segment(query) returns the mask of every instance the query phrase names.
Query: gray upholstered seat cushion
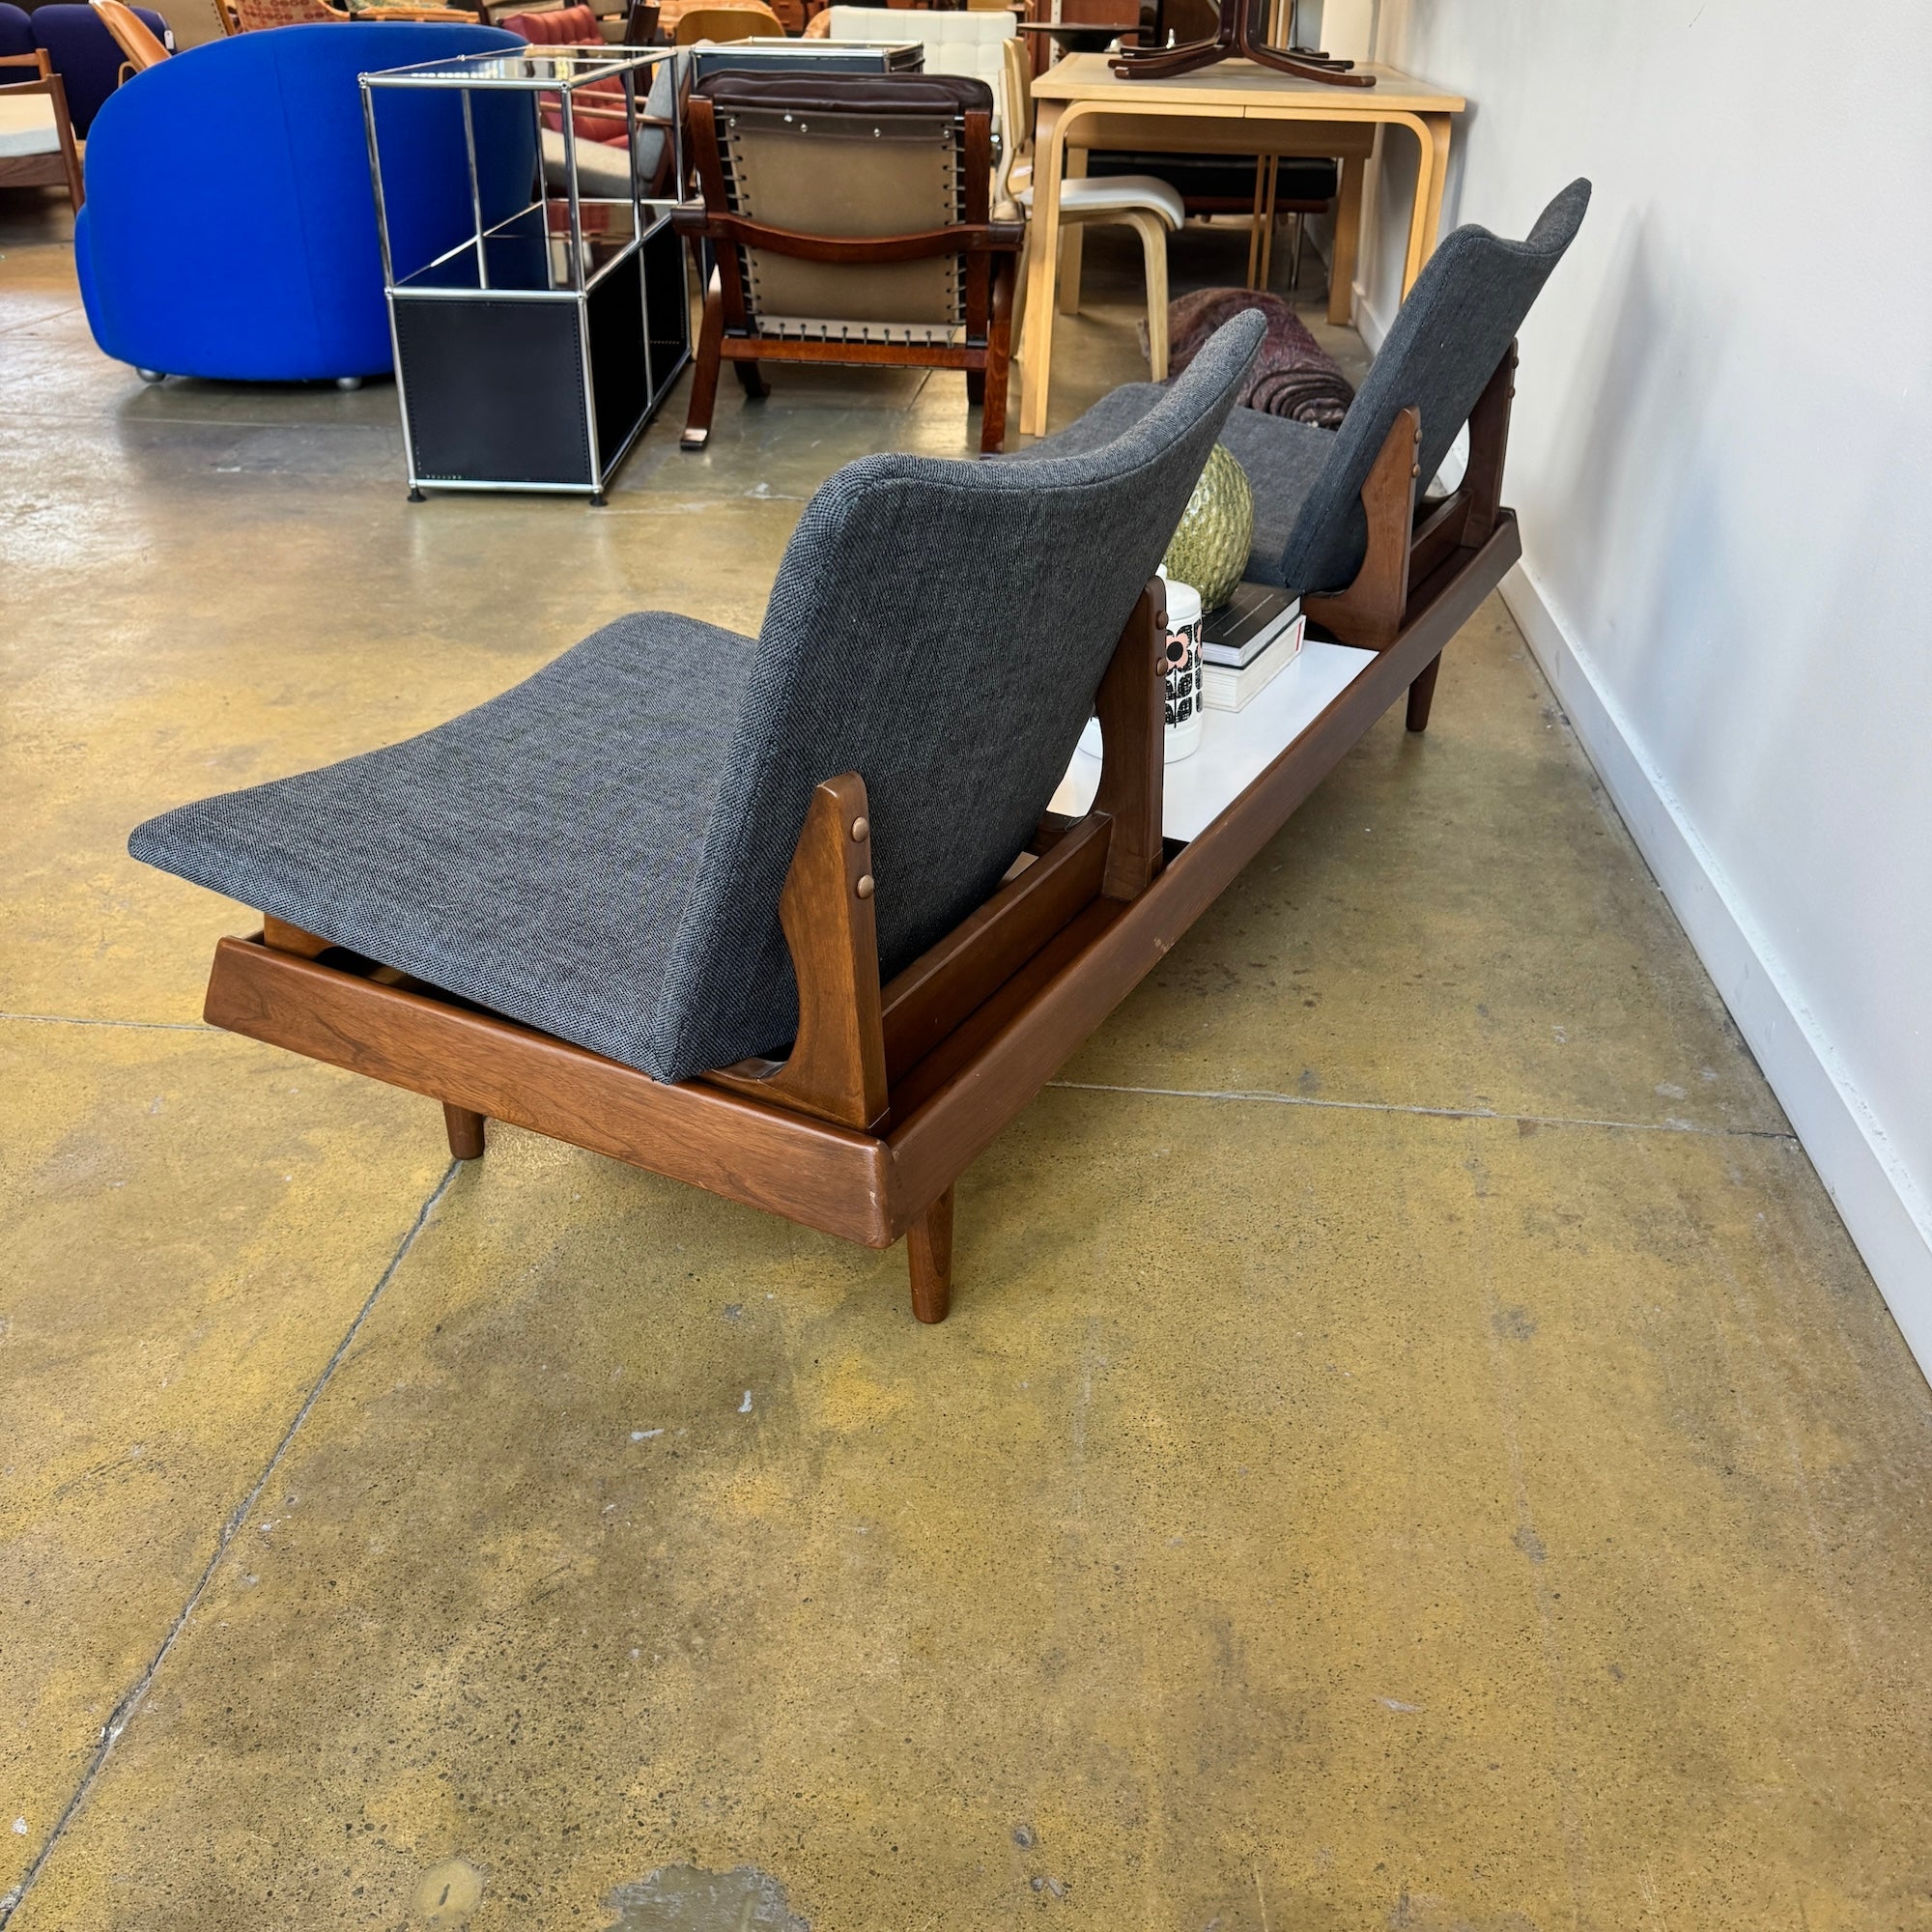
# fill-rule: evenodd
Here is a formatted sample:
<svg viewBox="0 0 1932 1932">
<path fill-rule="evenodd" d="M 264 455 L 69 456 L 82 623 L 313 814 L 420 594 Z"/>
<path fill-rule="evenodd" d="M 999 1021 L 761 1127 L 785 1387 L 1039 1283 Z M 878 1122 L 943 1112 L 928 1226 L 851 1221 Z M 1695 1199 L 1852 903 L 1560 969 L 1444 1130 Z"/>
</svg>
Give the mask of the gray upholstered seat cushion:
<svg viewBox="0 0 1932 1932">
<path fill-rule="evenodd" d="M 1254 493 L 1254 527 L 1246 575 L 1251 581 L 1281 583 L 1280 566 L 1292 531 L 1305 500 L 1333 453 L 1337 437 L 1332 431 L 1241 407 L 1232 410 L 1220 440 L 1241 463 Z M 1110 391 L 1066 428 L 1004 460 L 1024 463 L 1102 446 L 1142 417 L 1165 394 L 1165 384 L 1133 384 Z M 1355 563 L 1337 584 L 1295 586 L 1308 589 L 1341 587 L 1351 577 L 1366 544 L 1366 525 L 1357 501 Z"/>
<path fill-rule="evenodd" d="M 1281 582 L 1281 558 L 1303 503 L 1335 448 L 1335 432 L 1296 421 L 1290 415 L 1264 415 L 1260 410 L 1231 410 L 1220 438 L 1235 454 L 1254 487 L 1254 538 L 1248 549 L 1248 578 L 1261 584 Z M 1137 423 L 1168 392 L 1164 383 L 1124 383 L 1065 427 L 1003 461 L 1030 465 L 1049 456 L 1067 456 L 1078 450 L 1096 450 Z M 1359 501 L 1354 512 L 1360 530 L 1360 549 L 1368 548 L 1368 528 Z M 1308 589 L 1327 589 L 1328 585 L 1303 585 Z"/>
<path fill-rule="evenodd" d="M 797 995 L 777 905 L 813 786 L 852 771 L 868 786 L 881 960 L 888 976 L 909 962 L 986 897 L 1034 830 L 1070 757 L 1122 627 L 1165 550 L 1263 333 L 1259 315 L 1227 324 L 1131 431 L 1093 452 L 1020 467 L 879 455 L 846 466 L 816 493 L 793 533 L 755 648 L 714 628 L 656 613 L 620 620 L 501 698 L 413 741 L 318 772 L 186 807 L 142 826 L 129 841 L 133 854 L 476 1002 L 672 1081 L 784 1044 L 796 1030 Z"/>
<path fill-rule="evenodd" d="M 335 765 L 186 806 L 138 827 L 129 841 L 134 856 L 483 1005 L 622 1060 L 636 1061 L 688 899 L 755 650 L 753 640 L 682 616 L 654 612 L 621 617 L 502 696 L 424 734 Z"/>
<path fill-rule="evenodd" d="M 1243 408 L 1232 412 L 1221 440 L 1241 464 L 1251 482 L 1254 499 L 1254 524 L 1248 576 L 1255 581 L 1285 584 L 1282 563 L 1302 508 L 1334 454 L 1336 431 Z M 1341 572 L 1332 582 L 1293 585 L 1297 591 L 1342 588 L 1351 580 L 1366 549 L 1366 522 L 1358 500 L 1352 505 L 1354 533 L 1352 557 L 1344 550 Z"/>
<path fill-rule="evenodd" d="M 1256 497 L 1256 523 L 1247 576 L 1301 592 L 1338 591 L 1354 579 L 1367 545 L 1360 491 L 1400 410 L 1413 406 L 1421 414 L 1420 475 L 1433 478 L 1545 282 L 1576 235 L 1590 198 L 1590 184 L 1579 178 L 1551 200 L 1523 242 L 1509 242 L 1473 223 L 1457 229 L 1439 244 L 1410 291 L 1340 429 L 1333 433 L 1244 409 L 1234 411 L 1222 440 L 1247 469 Z M 1011 460 L 1026 462 L 1096 446 L 1147 412 L 1163 391 L 1154 384 L 1130 384 L 1106 395 L 1072 425 Z"/>
</svg>

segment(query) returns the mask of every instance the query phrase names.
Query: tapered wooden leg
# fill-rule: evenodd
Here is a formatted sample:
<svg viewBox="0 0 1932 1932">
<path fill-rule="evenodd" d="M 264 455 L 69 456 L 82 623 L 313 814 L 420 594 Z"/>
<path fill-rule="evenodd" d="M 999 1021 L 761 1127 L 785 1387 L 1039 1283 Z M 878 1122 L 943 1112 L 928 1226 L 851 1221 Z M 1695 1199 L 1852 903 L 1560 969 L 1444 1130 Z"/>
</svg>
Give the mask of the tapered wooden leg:
<svg viewBox="0 0 1932 1932">
<path fill-rule="evenodd" d="M 699 340 L 693 364 L 693 382 L 686 425 L 681 438 L 681 448 L 688 450 L 702 449 L 707 441 L 715 410 L 720 368 L 723 323 L 722 296 L 714 289 L 706 298 L 700 327 Z"/>
<path fill-rule="evenodd" d="M 997 454 L 1003 450 L 1007 416 L 1014 312 L 1012 302 L 1014 271 L 1010 263 L 1003 262 L 994 269 L 988 334 L 988 356 L 981 395 L 981 454 Z"/>
<path fill-rule="evenodd" d="M 450 1152 L 457 1160 L 471 1160 L 481 1158 L 485 1151 L 485 1115 L 443 1102 L 443 1112 Z"/>
<path fill-rule="evenodd" d="M 770 395 L 770 386 L 762 372 L 760 365 L 755 360 L 741 360 L 733 362 L 734 371 L 744 394 L 751 400 L 763 400 Z"/>
<path fill-rule="evenodd" d="M 970 369 L 965 372 L 968 402 L 970 406 L 979 407 L 984 403 L 986 381 L 986 373 L 983 369 L 976 370 Z"/>
<path fill-rule="evenodd" d="M 913 1310 L 918 1321 L 929 1324 L 944 1321 L 949 1311 L 951 1291 L 954 1189 L 950 1186 L 910 1228 L 907 1238 Z"/>
<path fill-rule="evenodd" d="M 1406 710 L 1406 728 L 1413 733 L 1421 733 L 1427 729 L 1440 661 L 1439 655 L 1429 663 L 1408 688 Z"/>
</svg>

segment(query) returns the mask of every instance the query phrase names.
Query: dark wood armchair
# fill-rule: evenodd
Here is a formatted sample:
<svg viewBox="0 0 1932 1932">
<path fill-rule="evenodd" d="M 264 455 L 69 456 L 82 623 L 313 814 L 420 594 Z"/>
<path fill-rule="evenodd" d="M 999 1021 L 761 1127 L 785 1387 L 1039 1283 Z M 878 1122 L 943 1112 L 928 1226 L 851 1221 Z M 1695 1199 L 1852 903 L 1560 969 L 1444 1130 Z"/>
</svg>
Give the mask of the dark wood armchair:
<svg viewBox="0 0 1932 1932">
<path fill-rule="evenodd" d="M 721 362 L 730 361 L 750 397 L 768 393 L 760 363 L 784 361 L 944 368 L 965 371 L 970 400 L 982 407 L 981 453 L 1004 447 L 1013 283 L 1025 224 L 991 219 L 992 94 L 979 79 L 938 75 L 791 76 L 725 72 L 699 83 L 689 102 L 688 125 L 703 203 L 674 216 L 681 234 L 708 244 L 716 265 L 704 310 L 683 447 L 703 448 L 711 427 Z"/>
</svg>

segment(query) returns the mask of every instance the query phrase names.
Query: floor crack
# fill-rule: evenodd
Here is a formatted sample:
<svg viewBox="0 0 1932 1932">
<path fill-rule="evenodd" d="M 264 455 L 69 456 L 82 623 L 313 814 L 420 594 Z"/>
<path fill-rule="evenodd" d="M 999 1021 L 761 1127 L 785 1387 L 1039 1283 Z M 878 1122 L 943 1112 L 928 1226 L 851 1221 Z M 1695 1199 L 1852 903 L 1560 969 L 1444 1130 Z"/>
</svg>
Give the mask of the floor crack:
<svg viewBox="0 0 1932 1932">
<path fill-rule="evenodd" d="M 1524 1122 L 1540 1126 L 1566 1126 L 1771 1140 L 1798 1146 L 1798 1137 L 1788 1129 L 1707 1126 L 1673 1119 L 1658 1122 L 1636 1122 L 1601 1118 L 1542 1115 L 1483 1108 L 1466 1108 L 1324 1098 L 1262 1090 L 1199 1090 L 1106 1083 L 1056 1080 L 1046 1084 L 1056 1090 L 1268 1104 L 1304 1108 L 1380 1113 L 1438 1119 Z"/>
<path fill-rule="evenodd" d="M 211 1033 L 218 1030 L 203 1022 L 168 1022 L 21 1012 L 0 1011 L 0 1022 L 114 1028 L 139 1030 L 167 1030 Z"/>
<path fill-rule="evenodd" d="M 298 1432 L 322 1396 L 372 1311 L 464 1164 L 453 1159 L 426 1200 L 244 1497 L 227 1517 L 208 1562 L 151 1662 L 109 1717 L 76 1788 L 15 1888 L 0 1897 L 0 1928 L 4 1928 L 25 1899 L 68 1828 L 79 1812 L 118 1741 L 136 1713 L 162 1663 L 196 1610 L 222 1559 L 289 1450 Z"/>
</svg>

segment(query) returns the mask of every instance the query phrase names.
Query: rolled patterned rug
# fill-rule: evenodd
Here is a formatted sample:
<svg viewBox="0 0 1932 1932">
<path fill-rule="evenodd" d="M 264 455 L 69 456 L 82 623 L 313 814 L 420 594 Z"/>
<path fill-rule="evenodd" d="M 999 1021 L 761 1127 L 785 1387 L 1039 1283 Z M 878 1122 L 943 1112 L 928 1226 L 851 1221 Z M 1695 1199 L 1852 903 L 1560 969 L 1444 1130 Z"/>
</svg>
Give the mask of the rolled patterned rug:
<svg viewBox="0 0 1932 1932">
<path fill-rule="evenodd" d="M 1236 404 L 1331 430 L 1339 426 L 1355 393 L 1338 365 L 1283 299 L 1272 295 L 1245 289 L 1207 289 L 1184 295 L 1169 304 L 1170 376 L 1178 376 L 1218 327 L 1247 308 L 1263 312 L 1267 330 Z"/>
</svg>

